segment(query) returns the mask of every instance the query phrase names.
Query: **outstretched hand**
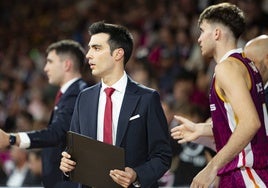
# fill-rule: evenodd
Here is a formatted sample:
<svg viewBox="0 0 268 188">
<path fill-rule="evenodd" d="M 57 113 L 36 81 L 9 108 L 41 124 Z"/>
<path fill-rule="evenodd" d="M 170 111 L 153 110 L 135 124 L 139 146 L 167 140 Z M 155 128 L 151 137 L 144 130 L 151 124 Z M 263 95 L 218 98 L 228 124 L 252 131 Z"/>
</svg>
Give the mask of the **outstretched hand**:
<svg viewBox="0 0 268 188">
<path fill-rule="evenodd" d="M 0 130 L 0 149 L 5 149 L 8 145 L 9 147 L 9 134 L 5 132 L 1 129 Z"/>
<path fill-rule="evenodd" d="M 173 138 L 174 139 L 178 140 L 178 144 L 179 142 L 180 144 L 196 140 L 201 135 L 201 131 L 200 128 L 202 127 L 198 127 L 197 124 L 183 117 L 179 116 L 174 116 L 174 117 L 178 122 L 182 122 L 181 123 L 180 125 L 175 127 L 171 129 L 171 135 Z"/>
</svg>

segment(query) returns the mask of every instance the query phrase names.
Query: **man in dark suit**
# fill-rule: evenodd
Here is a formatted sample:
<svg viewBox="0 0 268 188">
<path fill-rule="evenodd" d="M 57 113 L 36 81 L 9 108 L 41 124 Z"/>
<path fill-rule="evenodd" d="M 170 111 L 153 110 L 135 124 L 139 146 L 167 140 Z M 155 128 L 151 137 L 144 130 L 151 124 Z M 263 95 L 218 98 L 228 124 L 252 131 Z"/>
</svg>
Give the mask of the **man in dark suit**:
<svg viewBox="0 0 268 188">
<path fill-rule="evenodd" d="M 101 82 L 85 90 L 78 96 L 71 124 L 71 130 L 98 140 L 106 142 L 105 131 L 105 103 L 107 102 L 105 91 L 108 88 L 115 88 L 111 97 L 112 105 L 112 137 L 111 144 L 124 148 L 125 152 L 125 162 L 126 166 L 124 170 L 111 169 L 110 176 L 115 182 L 123 187 L 158 187 L 157 180 L 169 169 L 171 161 L 171 149 L 167 122 L 161 106 L 160 99 L 158 92 L 137 83 L 130 79 L 125 71 L 125 65 L 131 56 L 133 45 L 133 40 L 132 36 L 127 29 L 122 26 L 98 22 L 91 25 L 89 29 L 91 35 L 88 52 L 86 56 L 93 75 L 101 78 Z M 60 169 L 65 173 L 69 172 L 75 168 L 75 161 L 70 160 L 71 156 L 67 153 L 63 151 Z"/>
<path fill-rule="evenodd" d="M 48 188 L 77 187 L 75 183 L 63 181 L 62 173 L 59 169 L 59 167 L 61 156 L 61 152 L 66 148 L 66 133 L 69 129 L 75 103 L 77 97 L 80 91 L 84 89 L 87 85 L 81 78 L 81 70 L 85 61 L 85 54 L 83 49 L 79 43 L 71 40 L 64 40 L 57 42 L 50 45 L 47 50 L 47 58 L 44 70 L 48 77 L 49 83 L 54 85 L 61 86 L 59 91 L 63 94 L 55 104 L 47 129 L 29 132 L 20 132 L 16 134 L 8 134 L 1 130 L 0 131 L 0 148 L 4 148 L 10 145 L 16 145 L 22 148 L 44 148 L 42 154 L 42 180 L 45 187 Z"/>
<path fill-rule="evenodd" d="M 267 110 L 268 108 L 268 35 L 261 35 L 257 37 L 252 39 L 246 44 L 244 49 L 246 57 L 252 60 L 255 64 L 260 72 L 261 76 L 262 76 L 265 92 L 265 99 Z"/>
</svg>

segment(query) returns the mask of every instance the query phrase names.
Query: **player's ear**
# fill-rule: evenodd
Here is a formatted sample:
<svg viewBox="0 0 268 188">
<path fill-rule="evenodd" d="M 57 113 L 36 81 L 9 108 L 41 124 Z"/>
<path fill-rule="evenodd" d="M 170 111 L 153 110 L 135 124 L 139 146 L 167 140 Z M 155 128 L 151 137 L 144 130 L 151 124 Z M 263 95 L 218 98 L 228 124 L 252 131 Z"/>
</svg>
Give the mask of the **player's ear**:
<svg viewBox="0 0 268 188">
<path fill-rule="evenodd" d="M 217 28 L 215 28 L 214 32 L 214 36 L 215 40 L 219 40 L 221 36 L 221 29 Z"/>
</svg>

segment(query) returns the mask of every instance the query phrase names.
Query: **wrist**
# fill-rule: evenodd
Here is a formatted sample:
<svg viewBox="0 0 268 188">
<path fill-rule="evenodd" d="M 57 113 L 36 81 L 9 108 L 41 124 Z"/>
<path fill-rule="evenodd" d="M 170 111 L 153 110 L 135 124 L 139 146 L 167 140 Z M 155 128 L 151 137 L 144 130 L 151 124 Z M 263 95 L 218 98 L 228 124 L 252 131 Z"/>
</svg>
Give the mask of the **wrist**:
<svg viewBox="0 0 268 188">
<path fill-rule="evenodd" d="M 132 183 L 134 187 L 141 187 L 141 185 L 138 179 L 138 176 L 135 181 Z"/>
<path fill-rule="evenodd" d="M 218 171 L 221 167 L 220 166 L 222 165 L 220 165 L 218 160 L 214 158 L 212 158 L 212 160 L 208 163 L 207 167 L 208 165 L 212 170 L 213 171 L 217 173 Z"/>
<path fill-rule="evenodd" d="M 11 133 L 9 135 L 9 146 L 12 146 L 16 144 L 17 138 L 15 134 Z"/>
<path fill-rule="evenodd" d="M 135 170 L 133 170 L 134 172 L 134 182 L 131 184 L 135 187 L 141 187 L 141 184 L 140 184 L 138 176 Z"/>
<path fill-rule="evenodd" d="M 9 141 L 8 139 L 9 143 L 9 147 L 10 146 L 16 145 L 19 146 L 20 140 L 20 138 L 18 134 L 10 133 L 8 137 Z"/>
<path fill-rule="evenodd" d="M 212 122 L 208 122 L 210 123 L 204 123 L 202 127 L 201 134 L 200 132 L 201 135 L 199 136 L 213 136 L 212 127 Z"/>
</svg>

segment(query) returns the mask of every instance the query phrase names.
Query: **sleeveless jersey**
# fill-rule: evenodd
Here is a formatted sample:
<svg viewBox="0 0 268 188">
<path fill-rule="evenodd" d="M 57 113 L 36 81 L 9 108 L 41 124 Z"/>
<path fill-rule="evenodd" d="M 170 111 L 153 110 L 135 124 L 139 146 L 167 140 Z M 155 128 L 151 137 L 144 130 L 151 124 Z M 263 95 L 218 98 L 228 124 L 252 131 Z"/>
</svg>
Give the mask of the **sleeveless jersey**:
<svg viewBox="0 0 268 188">
<path fill-rule="evenodd" d="M 221 169 L 220 169 L 218 173 L 219 175 L 235 170 L 239 168 L 247 167 L 257 169 L 263 169 L 268 167 L 268 120 L 267 110 L 265 104 L 265 100 L 262 79 L 257 69 L 253 63 L 248 59 L 244 58 L 242 54 L 242 50 L 237 49 L 230 55 L 226 58 L 232 58 L 233 61 L 237 61 L 237 63 L 243 63 L 247 69 L 250 76 L 251 81 L 251 85 L 250 94 L 257 110 L 261 123 L 261 127 L 253 138 L 247 146 L 231 161 Z M 213 123 L 213 132 L 217 151 L 219 151 L 227 142 L 235 128 L 239 120 L 235 114 L 229 102 L 221 96 L 219 92 L 216 91 L 215 86 L 215 74 L 212 80 L 210 92 L 210 105 L 211 115 Z"/>
</svg>

